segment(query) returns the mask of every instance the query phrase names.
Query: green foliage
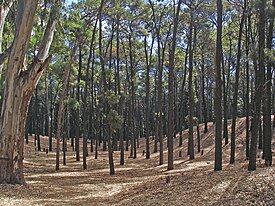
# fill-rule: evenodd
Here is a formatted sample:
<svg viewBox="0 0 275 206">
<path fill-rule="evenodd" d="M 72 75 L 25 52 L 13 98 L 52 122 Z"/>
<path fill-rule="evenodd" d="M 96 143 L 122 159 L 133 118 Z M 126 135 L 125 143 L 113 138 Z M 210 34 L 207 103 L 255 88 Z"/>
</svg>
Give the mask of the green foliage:
<svg viewBox="0 0 275 206">
<path fill-rule="evenodd" d="M 80 108 L 80 104 L 76 99 L 72 98 L 69 98 L 64 101 L 65 105 L 66 105 L 75 110 L 76 110 Z"/>
<path fill-rule="evenodd" d="M 104 101 L 111 106 L 115 105 L 116 103 L 117 105 L 120 99 L 120 95 L 116 94 L 111 90 L 107 90 L 106 92 L 101 95 L 101 97 L 103 100 Z"/>
<path fill-rule="evenodd" d="M 107 115 L 106 118 L 106 123 L 110 125 L 112 125 L 110 126 L 114 129 L 117 129 L 121 127 L 123 121 L 121 115 L 119 115 L 117 111 L 112 109 L 111 109 Z"/>
</svg>

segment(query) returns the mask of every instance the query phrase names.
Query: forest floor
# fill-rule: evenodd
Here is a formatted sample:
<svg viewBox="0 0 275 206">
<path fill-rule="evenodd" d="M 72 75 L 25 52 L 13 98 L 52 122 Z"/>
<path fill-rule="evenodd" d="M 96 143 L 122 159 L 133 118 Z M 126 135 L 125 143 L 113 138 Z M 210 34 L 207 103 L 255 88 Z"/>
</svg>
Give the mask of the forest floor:
<svg viewBox="0 0 275 206">
<path fill-rule="evenodd" d="M 115 168 L 116 174 L 112 176 L 109 175 L 108 153 L 100 149 L 98 159 L 94 159 L 94 153 L 89 153 L 88 160 L 88 169 L 83 171 L 81 162 L 75 162 L 75 155 L 68 141 L 67 166 L 62 165 L 62 152 L 60 160 L 61 165 L 59 171 L 55 171 L 55 152 L 46 153 L 35 151 L 33 144 L 33 137 L 30 137 L 29 145 L 25 145 L 24 173 L 28 186 L 8 185 L 0 185 L 0 205 L 6 206 L 13 205 L 27 206 L 34 205 L 117 205 L 215 205 L 264 205 L 275 206 L 275 166 L 269 167 L 264 167 L 264 161 L 259 158 L 257 160 L 257 171 L 247 172 L 248 161 L 245 160 L 245 118 L 237 120 L 236 159 L 236 164 L 229 164 L 230 152 L 230 144 L 223 146 L 223 171 L 214 172 L 214 124 L 209 123 L 209 131 L 204 135 L 203 130 L 203 125 L 200 125 L 201 139 L 201 146 L 204 151 L 203 155 L 196 150 L 195 160 L 189 160 L 187 153 L 187 141 L 188 131 L 184 131 L 184 139 L 183 146 L 178 146 L 178 137 L 174 139 L 174 169 L 167 172 L 167 150 L 164 151 L 164 164 L 159 167 L 159 153 L 153 153 L 148 161 L 143 154 L 145 147 L 145 138 L 141 138 L 136 159 L 128 158 L 130 152 L 125 152 L 125 165 L 120 167 L 119 162 L 120 152 L 114 151 Z M 42 148 L 47 148 L 48 137 L 41 137 Z M 151 151 L 153 151 L 153 140 L 151 140 Z M 275 150 L 275 142 L 273 138 L 273 150 Z M 273 163 L 275 163 L 275 157 L 273 152 Z M 178 157 L 181 150 L 182 157 Z M 193 136 L 196 137 L 196 131 Z"/>
</svg>

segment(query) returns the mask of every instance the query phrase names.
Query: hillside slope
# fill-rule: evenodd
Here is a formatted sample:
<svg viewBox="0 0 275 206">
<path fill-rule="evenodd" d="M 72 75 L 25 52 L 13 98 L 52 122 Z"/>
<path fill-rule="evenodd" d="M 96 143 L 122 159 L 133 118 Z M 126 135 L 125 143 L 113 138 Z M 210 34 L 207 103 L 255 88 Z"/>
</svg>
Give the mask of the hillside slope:
<svg viewBox="0 0 275 206">
<path fill-rule="evenodd" d="M 3 185 L 0 186 L 0 205 L 115 205 L 237 205 L 275 205 L 275 166 L 265 168 L 263 161 L 259 158 L 257 171 L 248 173 L 247 168 L 248 163 L 245 159 L 245 119 L 238 119 L 237 123 L 236 156 L 236 163 L 229 166 L 230 144 L 223 146 L 223 171 L 213 173 L 214 153 L 214 125 L 209 123 L 209 132 L 203 135 L 203 125 L 200 125 L 201 137 L 201 144 L 204 151 L 203 155 L 196 150 L 195 160 L 189 161 L 187 154 L 187 139 L 188 131 L 184 131 L 184 139 L 183 146 L 178 147 L 178 137 L 174 139 L 175 148 L 174 152 L 175 166 L 173 171 L 167 171 L 167 149 L 165 148 L 164 155 L 165 165 L 158 166 L 159 153 L 153 153 L 150 160 L 146 160 L 143 154 L 145 147 L 145 142 L 142 137 L 137 153 L 137 159 L 128 158 L 129 152 L 125 152 L 125 166 L 119 166 L 119 151 L 114 152 L 116 175 L 109 176 L 108 154 L 100 148 L 98 160 L 94 160 L 94 153 L 88 155 L 88 171 L 82 171 L 82 162 L 76 162 L 74 153 L 68 143 L 67 162 L 66 166 L 61 165 L 60 171 L 55 172 L 55 152 L 48 153 L 35 151 L 32 137 L 29 144 L 25 146 L 25 175 L 28 187 Z M 47 148 L 47 137 L 41 137 L 42 148 Z M 153 140 L 151 140 L 151 151 L 153 151 Z M 179 158 L 179 152 L 183 154 Z"/>
</svg>

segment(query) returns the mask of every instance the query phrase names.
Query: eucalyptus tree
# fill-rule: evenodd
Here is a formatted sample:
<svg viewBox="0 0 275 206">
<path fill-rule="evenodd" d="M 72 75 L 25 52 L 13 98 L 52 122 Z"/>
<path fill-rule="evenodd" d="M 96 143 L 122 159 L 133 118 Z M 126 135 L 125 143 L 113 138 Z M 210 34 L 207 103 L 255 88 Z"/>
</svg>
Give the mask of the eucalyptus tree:
<svg viewBox="0 0 275 206">
<path fill-rule="evenodd" d="M 28 50 L 28 43 L 30 39 L 37 7 L 39 1 L 27 1 L 23 0 L 18 2 L 17 12 L 16 16 L 14 40 L 8 62 L 5 80 L 4 98 L 2 106 L 1 116 L 0 151 L 0 183 L 15 183 L 24 184 L 25 182 L 23 174 L 23 161 L 24 139 L 24 128 L 29 102 L 33 92 L 41 76 L 43 71 L 48 65 L 51 59 L 48 55 L 58 17 L 60 5 L 59 1 L 57 1 L 53 4 L 48 22 L 39 48 L 36 56 L 28 67 L 24 65 L 25 57 Z M 17 84 L 13 84 L 16 80 Z"/>
</svg>

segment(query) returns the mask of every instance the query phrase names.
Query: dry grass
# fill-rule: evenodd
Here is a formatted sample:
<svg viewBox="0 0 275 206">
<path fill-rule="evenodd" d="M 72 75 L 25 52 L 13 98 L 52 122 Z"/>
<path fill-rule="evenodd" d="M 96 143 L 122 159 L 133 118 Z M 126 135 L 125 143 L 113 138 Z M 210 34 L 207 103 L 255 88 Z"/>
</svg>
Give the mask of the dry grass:
<svg viewBox="0 0 275 206">
<path fill-rule="evenodd" d="M 66 166 L 61 165 L 60 171 L 55 172 L 55 153 L 38 152 L 34 150 L 32 138 L 29 144 L 25 146 L 25 176 L 27 183 L 27 187 L 4 185 L 0 185 L 0 205 L 18 205 L 22 206 L 37 205 L 271 205 L 275 205 L 275 167 L 265 168 L 259 158 L 257 171 L 248 173 L 245 158 L 245 119 L 239 119 L 237 127 L 236 156 L 236 164 L 229 166 L 230 144 L 223 147 L 223 171 L 213 173 L 214 153 L 214 126 L 209 122 L 209 132 L 203 135 L 203 125 L 200 126 L 202 137 L 201 144 L 204 151 L 203 157 L 197 151 L 195 160 L 189 161 L 187 154 L 187 131 L 184 132 L 184 142 L 182 147 L 178 147 L 178 138 L 174 138 L 174 152 L 175 166 L 173 171 L 167 171 L 167 149 L 164 153 L 165 165 L 158 166 L 158 154 L 152 154 L 150 160 L 146 160 L 142 153 L 145 148 L 145 141 L 141 139 L 137 159 L 128 158 L 129 152 L 125 152 L 125 166 L 119 166 L 119 152 L 114 152 L 116 175 L 109 176 L 108 154 L 100 149 L 98 159 L 94 160 L 94 153 L 88 155 L 88 170 L 83 171 L 81 162 L 75 162 L 75 155 L 68 143 L 67 162 Z M 47 148 L 47 137 L 41 137 L 42 148 Z M 153 140 L 151 140 L 151 151 L 153 151 Z M 183 157 L 178 156 L 180 150 Z"/>
</svg>

